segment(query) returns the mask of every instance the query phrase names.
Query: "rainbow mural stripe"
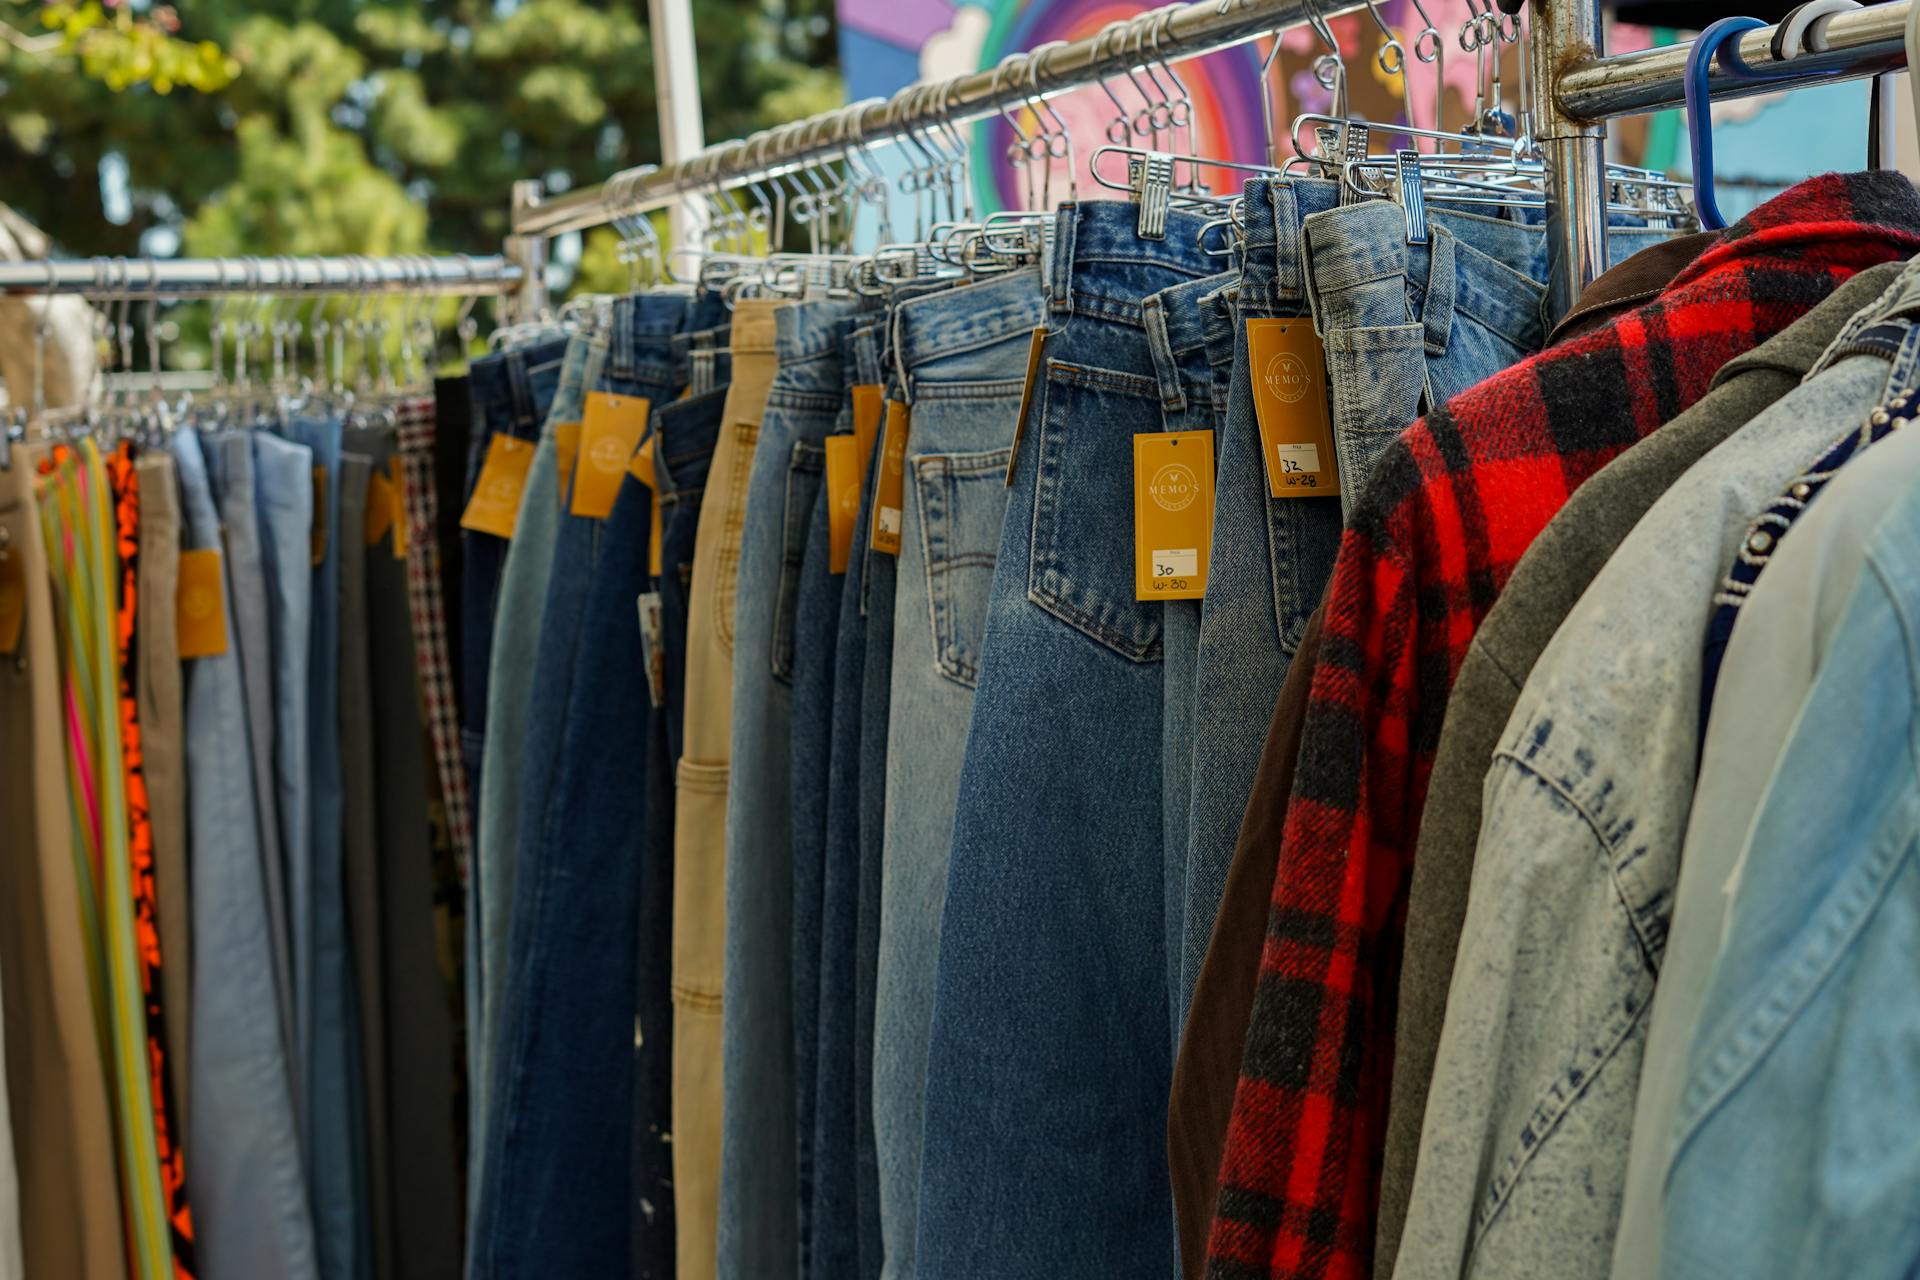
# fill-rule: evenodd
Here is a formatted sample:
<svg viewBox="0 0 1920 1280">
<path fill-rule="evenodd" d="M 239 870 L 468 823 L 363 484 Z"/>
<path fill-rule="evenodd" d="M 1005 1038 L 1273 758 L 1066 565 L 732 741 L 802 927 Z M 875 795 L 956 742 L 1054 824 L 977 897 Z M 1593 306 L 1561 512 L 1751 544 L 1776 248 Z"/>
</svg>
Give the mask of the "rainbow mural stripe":
<svg viewBox="0 0 1920 1280">
<path fill-rule="evenodd" d="M 1123 0 L 1008 0 L 955 4 L 947 0 L 839 0 L 842 59 L 850 99 L 888 96 L 910 82 L 992 68 L 1009 54 L 1052 42 L 1087 38 L 1152 6 Z M 975 195 L 982 211 L 1027 205 L 1027 185 L 1057 201 L 1075 187 L 1083 197 L 1099 191 L 1087 167 L 1119 111 L 1109 94 L 1090 86 L 1053 100 L 1050 105 L 1069 126 L 1076 145 L 1070 171 L 1066 157 L 1052 160 L 1044 184 L 1038 169 L 1030 174 L 1008 159 L 1017 136 L 1007 120 L 992 120 L 974 131 Z M 1195 150 L 1211 156 L 1259 164 L 1267 154 L 1260 70 L 1272 44 L 1263 40 L 1176 64 L 1178 76 L 1191 98 Z M 1407 123 L 1410 109 L 1402 76 L 1384 72 L 1375 57 L 1383 37 L 1365 11 L 1333 19 L 1330 25 L 1346 57 L 1349 97 L 1356 113 L 1379 124 Z M 1454 128 L 1465 122 L 1473 100 L 1475 59 L 1457 48 L 1456 35 L 1468 12 L 1465 0 L 1422 0 L 1447 46 L 1442 69 L 1411 60 L 1411 122 L 1431 127 L 1437 78 L 1444 69 L 1445 119 Z M 1297 113 L 1327 109 L 1330 95 L 1313 77 L 1313 61 L 1324 50 L 1310 30 L 1287 31 L 1270 73 L 1281 140 Z M 1417 12 L 1407 0 L 1379 0 L 1379 14 L 1409 47 L 1418 28 Z M 1202 169 L 1201 183 L 1213 190 L 1232 190 L 1240 184 L 1230 171 Z M 1109 87 L 1130 111 L 1138 112 L 1143 97 L 1122 78 Z M 1185 151 L 1187 139 L 1163 134 L 1157 145 L 1149 135 L 1133 144 Z M 1122 163 L 1109 159 L 1101 168 L 1110 179 L 1122 177 Z M 1024 110 L 1014 115 L 1023 130 L 1033 131 L 1033 112 Z M 1510 52 L 1506 63 L 1509 86 L 1518 69 Z"/>
</svg>

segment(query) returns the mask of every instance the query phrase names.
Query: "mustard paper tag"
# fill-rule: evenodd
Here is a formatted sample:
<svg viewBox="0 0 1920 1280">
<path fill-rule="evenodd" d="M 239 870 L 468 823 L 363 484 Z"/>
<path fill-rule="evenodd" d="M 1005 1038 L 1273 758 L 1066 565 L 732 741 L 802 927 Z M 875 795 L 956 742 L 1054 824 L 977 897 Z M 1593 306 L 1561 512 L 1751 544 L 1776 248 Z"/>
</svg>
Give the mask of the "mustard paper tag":
<svg viewBox="0 0 1920 1280">
<path fill-rule="evenodd" d="M 830 538 L 830 574 L 845 574 L 849 564 L 855 527 L 860 506 L 862 481 L 859 459 L 860 443 L 853 435 L 830 435 L 825 440 L 825 480 L 829 500 Z"/>
<path fill-rule="evenodd" d="M 1264 461 L 1272 497 L 1338 496 L 1340 485 L 1328 409 L 1327 380 L 1323 348 L 1309 318 L 1247 320 L 1248 353 Z"/>
<path fill-rule="evenodd" d="M 227 651 L 227 632 L 224 611 L 223 573 L 221 552 L 216 547 L 181 551 L 178 558 L 176 599 L 179 656 L 182 660 L 222 655 Z"/>
<path fill-rule="evenodd" d="M 657 475 L 658 464 L 657 459 L 660 437 L 658 433 L 652 433 L 633 452 L 628 467 L 629 473 L 651 491 L 649 542 L 649 574 L 657 578 L 661 572 L 663 533 L 663 511 L 658 492 Z"/>
<path fill-rule="evenodd" d="M 555 423 L 553 432 L 556 452 L 558 500 L 563 511 L 567 509 L 581 440 L 582 423 L 578 422 Z"/>
<path fill-rule="evenodd" d="M 877 479 L 870 542 L 871 549 L 898 556 L 900 550 L 903 520 L 904 464 L 907 440 L 910 429 L 910 407 L 901 401 L 888 401 L 886 408 L 885 425 L 881 444 L 882 456 Z"/>
<path fill-rule="evenodd" d="M 1031 405 L 1033 392 L 1041 366 L 1047 330 L 1044 325 L 1035 328 L 1032 333 L 1023 389 L 1004 484 L 1008 487 L 1012 485 L 1015 468 Z"/>
<path fill-rule="evenodd" d="M 858 462 L 863 475 L 871 458 L 873 446 L 879 436 L 884 410 L 883 388 L 877 385 L 862 384 L 852 387 L 854 437 L 858 444 Z"/>
<path fill-rule="evenodd" d="M 1142 600 L 1200 599 L 1204 594 L 1209 570 L 1214 503 L 1213 430 L 1134 435 L 1136 598 Z"/>
<path fill-rule="evenodd" d="M 404 560 L 410 555 L 410 525 L 405 499 L 405 479 L 403 465 L 399 455 L 390 458 L 389 467 L 388 496 L 390 501 L 393 533 L 393 554 L 396 560 Z"/>
<path fill-rule="evenodd" d="M 479 477 L 460 522 L 461 528 L 506 539 L 512 538 L 516 518 L 524 493 L 535 448 L 531 442 L 502 433 L 491 438 Z"/>
<path fill-rule="evenodd" d="M 391 499 L 391 487 L 384 474 L 375 471 L 370 477 L 363 525 L 364 545 L 370 548 L 376 546 L 393 525 L 393 505 Z"/>
<path fill-rule="evenodd" d="M 17 652 L 23 631 L 25 602 L 25 579 L 24 558 L 9 547 L 0 546 L 0 654 L 11 655 Z"/>
<path fill-rule="evenodd" d="M 603 519 L 610 515 L 618 496 L 621 482 L 645 432 L 651 403 L 646 398 L 595 392 L 587 395 L 579 443 L 579 457 L 574 477 L 570 509 L 574 516 Z"/>
<path fill-rule="evenodd" d="M 326 467 L 317 465 L 312 468 L 313 494 L 311 536 L 311 565 L 317 568 L 324 560 L 328 545 L 329 535 L 327 498 L 328 488 L 328 476 Z"/>
<path fill-rule="evenodd" d="M 637 600 L 640 633 L 650 701 L 656 709 L 665 708 L 665 650 L 663 630 L 663 599 L 657 590 L 640 594 Z"/>
</svg>

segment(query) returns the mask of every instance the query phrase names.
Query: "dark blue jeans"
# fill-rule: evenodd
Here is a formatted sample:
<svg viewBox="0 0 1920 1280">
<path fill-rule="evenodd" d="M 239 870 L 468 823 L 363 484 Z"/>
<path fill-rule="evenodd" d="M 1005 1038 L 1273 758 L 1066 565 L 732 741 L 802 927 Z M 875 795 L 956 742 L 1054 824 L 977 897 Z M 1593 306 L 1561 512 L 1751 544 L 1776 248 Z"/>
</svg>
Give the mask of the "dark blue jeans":
<svg viewBox="0 0 1920 1280">
<path fill-rule="evenodd" d="M 838 1277 L 847 1273 L 815 1255 L 814 1207 L 816 1202 L 815 1123 L 820 1082 L 822 937 L 823 912 L 826 900 L 827 831 L 836 635 L 842 577 L 829 573 L 829 492 L 823 483 L 816 489 L 801 566 L 794 626 L 793 705 L 789 776 L 793 840 L 793 928 L 792 935 L 796 1135 L 800 1276 Z"/>
<path fill-rule="evenodd" d="M 632 1276 L 637 1280 L 674 1280 L 676 1243 L 671 1140 L 671 954 L 673 907 L 675 767 L 683 736 L 687 588 L 690 581 L 700 501 L 720 426 L 725 396 L 724 382 L 712 391 L 667 405 L 654 415 L 662 538 L 661 574 L 649 587 L 660 596 L 664 701 L 648 707 L 645 767 L 646 809 L 640 867 L 634 1000 L 632 1170 Z"/>
</svg>

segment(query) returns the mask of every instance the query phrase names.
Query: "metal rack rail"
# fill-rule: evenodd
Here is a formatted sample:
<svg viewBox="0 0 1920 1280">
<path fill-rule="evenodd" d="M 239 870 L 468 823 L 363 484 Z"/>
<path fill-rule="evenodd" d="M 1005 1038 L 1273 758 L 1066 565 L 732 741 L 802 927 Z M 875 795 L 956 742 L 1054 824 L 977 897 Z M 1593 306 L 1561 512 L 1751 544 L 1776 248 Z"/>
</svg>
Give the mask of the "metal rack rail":
<svg viewBox="0 0 1920 1280">
<path fill-rule="evenodd" d="M 503 256 L 423 255 L 312 257 L 289 256 L 188 259 L 105 257 L 64 260 L 0 261 L 0 295 L 77 294 L 100 300 L 157 297 L 182 298 L 248 294 L 510 294 L 520 289 L 526 277 L 521 267 Z"/>
</svg>

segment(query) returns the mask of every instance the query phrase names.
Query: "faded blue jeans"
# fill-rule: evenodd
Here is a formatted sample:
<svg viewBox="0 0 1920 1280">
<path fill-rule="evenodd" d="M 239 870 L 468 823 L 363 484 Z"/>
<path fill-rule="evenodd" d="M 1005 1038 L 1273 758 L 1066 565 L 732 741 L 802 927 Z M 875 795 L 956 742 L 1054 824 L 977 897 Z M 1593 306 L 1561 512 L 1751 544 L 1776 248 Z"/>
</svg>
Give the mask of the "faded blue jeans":
<svg viewBox="0 0 1920 1280">
<path fill-rule="evenodd" d="M 479 959 L 478 1013 L 470 1005 L 468 1031 L 474 1067 L 469 1086 L 473 1122 L 470 1130 L 469 1197 L 478 1224 L 478 1197 L 486 1182 L 487 1130 L 491 1121 L 491 1072 L 506 979 L 525 736 L 531 709 L 531 688 L 543 621 L 542 609 L 560 517 L 560 496 L 553 425 L 579 419 L 585 391 L 606 348 L 599 341 L 579 336 L 570 344 L 559 383 L 531 463 L 511 542 L 502 568 L 489 663 L 487 733 L 480 784 L 477 854 L 470 883 L 479 914 L 468 918 L 469 937 L 480 935 L 468 952 Z"/>
<path fill-rule="evenodd" d="M 305 1075 L 307 1115 L 306 1150 L 322 1277 L 327 1280 L 363 1275 L 371 1265 L 371 1223 L 367 1211 L 368 1178 L 358 1014 L 347 921 L 339 703 L 339 557 L 362 551 L 354 532 L 341 529 L 339 493 L 342 424 L 339 420 L 295 418 L 287 424 L 284 434 L 313 451 L 313 467 L 326 473 L 325 510 L 315 509 L 315 528 L 324 523 L 327 538 L 320 562 L 312 567 L 312 608 L 308 644 L 311 893 L 311 993 Z"/>
<path fill-rule="evenodd" d="M 255 463 L 255 488 L 271 648 L 274 738 L 272 742 L 286 915 L 274 926 L 286 935 L 290 981 L 282 996 L 287 1031 L 289 1068 L 297 1114 L 304 1115 L 304 1054 L 310 986 L 312 902 L 309 815 L 311 800 L 308 763 L 308 635 L 312 614 L 311 531 L 313 519 L 312 450 L 269 433 L 250 433 Z"/>
<path fill-rule="evenodd" d="M 1045 319 L 1038 270 L 1025 270 L 977 284 L 907 301 L 895 309 L 891 329 L 892 368 L 913 417 L 907 443 L 893 638 L 875 1021 L 873 1100 L 886 1276 L 913 1276 L 927 1050 L 955 807 L 981 653 L 986 610 L 1008 497 L 1005 479 L 1032 333 Z"/>
<path fill-rule="evenodd" d="M 731 764 L 726 827 L 722 1152 L 718 1208 L 717 1267 L 722 1280 L 777 1280 L 798 1274 L 799 1258 L 794 1039 L 791 973 L 793 928 L 790 781 L 790 742 L 795 623 L 806 534 L 820 483 L 821 443 L 838 417 L 843 383 L 839 325 L 856 309 L 851 301 L 825 300 L 787 305 L 775 312 L 777 366 L 754 451 L 739 555 L 732 678 Z"/>
<path fill-rule="evenodd" d="M 1170 1276 L 1176 1265 L 1165 1152 L 1165 1107 L 1171 1072 L 1164 899 L 1161 605 L 1136 600 L 1133 546 L 1133 435 L 1162 430 L 1161 395 L 1143 315 L 1143 299 L 1215 270 L 1198 245 L 1202 218 L 1180 210 L 1169 215 L 1164 241 L 1139 238 L 1133 204 L 1103 202 L 1063 206 L 1047 280 L 1048 324 L 1044 371 L 1020 442 L 991 587 L 952 841 L 929 1050 L 915 1270 L 923 1280 L 1042 1275 L 1067 1280 Z"/>
<path fill-rule="evenodd" d="M 232 643 L 224 654 L 184 662 L 187 770 L 195 801 L 188 811 L 195 960 L 191 1034 L 191 1090 L 203 1103 L 192 1109 L 187 1145 L 193 1152 L 199 1273 L 216 1280 L 313 1280 L 319 1268 L 286 1047 L 283 1041 L 257 810 L 251 776 L 241 658 Z M 221 546 L 221 531 L 198 433 L 182 429 L 171 439 L 181 493 L 182 549 Z M 311 494 L 311 471 L 302 469 L 297 477 Z M 222 602 L 226 618 L 233 619 L 230 588 Z"/>
</svg>

